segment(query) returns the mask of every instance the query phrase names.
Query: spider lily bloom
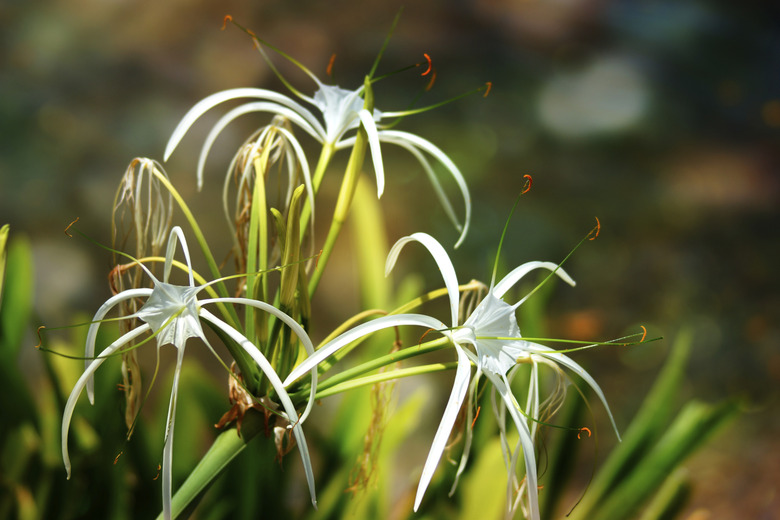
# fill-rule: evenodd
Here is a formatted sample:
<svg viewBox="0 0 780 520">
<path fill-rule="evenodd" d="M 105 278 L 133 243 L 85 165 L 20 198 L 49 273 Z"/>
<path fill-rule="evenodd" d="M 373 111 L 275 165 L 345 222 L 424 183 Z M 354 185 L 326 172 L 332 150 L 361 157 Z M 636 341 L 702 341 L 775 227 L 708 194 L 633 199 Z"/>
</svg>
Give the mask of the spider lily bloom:
<svg viewBox="0 0 780 520">
<path fill-rule="evenodd" d="M 514 312 L 525 298 L 512 305 L 503 301 L 503 295 L 528 273 L 536 269 L 546 269 L 552 271 L 569 284 L 574 286 L 574 281 L 557 264 L 550 262 L 528 262 L 516 268 L 489 290 L 486 296 L 464 322 L 458 322 L 459 307 L 458 280 L 452 263 L 443 247 L 432 237 L 421 232 L 399 239 L 390 251 L 386 263 L 386 274 L 391 271 L 402 248 L 411 241 L 420 242 L 431 253 L 443 277 L 449 298 L 452 326 L 448 327 L 435 318 L 418 314 L 403 314 L 386 316 L 358 326 L 330 341 L 292 371 L 285 381 L 287 386 L 343 347 L 366 335 L 382 329 L 404 325 L 415 325 L 436 330 L 448 337 L 455 348 L 458 361 L 453 388 L 424 466 L 417 491 L 414 507 L 416 512 L 439 463 L 470 385 L 483 373 L 490 380 L 506 407 L 519 433 L 519 442 L 525 461 L 525 482 L 529 517 L 539 520 L 536 465 L 532 431 L 528 425 L 528 420 L 511 391 L 507 373 L 515 365 L 533 356 L 539 356 L 564 366 L 578 374 L 594 389 L 606 407 L 605 397 L 596 383 L 584 369 L 564 355 L 542 346 L 522 340 Z M 508 495 L 512 490 L 516 453 L 508 457 Z M 471 363 L 477 366 L 476 374 L 472 380 Z"/>
<path fill-rule="evenodd" d="M 164 161 L 168 159 L 191 126 L 207 111 L 226 101 L 241 99 L 254 99 L 233 109 L 223 116 L 211 130 L 201 150 L 198 168 L 198 189 L 202 188 L 204 164 L 214 140 L 230 122 L 242 115 L 255 112 L 268 112 L 285 118 L 305 131 L 324 146 L 323 153 L 329 158 L 333 151 L 349 148 L 356 142 L 354 132 L 362 125 L 366 131 L 376 177 L 378 197 L 383 195 L 385 178 L 380 142 L 396 144 L 407 150 L 420 162 L 447 214 L 461 234 L 455 247 L 464 240 L 471 220 L 471 199 L 465 180 L 459 169 L 447 155 L 432 143 L 423 138 L 407 132 L 383 129 L 381 123 L 387 123 L 418 111 L 382 112 L 376 109 L 371 112 L 363 106 L 364 85 L 352 91 L 333 85 L 326 85 L 297 60 L 277 51 L 296 65 L 315 82 L 316 88 L 313 98 L 292 87 L 285 79 L 280 77 L 295 96 L 317 109 L 312 111 L 286 95 L 260 88 L 238 88 L 225 90 L 206 97 L 191 108 L 172 133 L 165 150 Z M 431 165 L 428 155 L 443 165 L 455 181 L 464 199 L 465 212 L 464 221 L 460 223 Z M 318 189 L 323 171 L 315 172 L 314 189 Z M 265 54 L 260 41 L 253 37 L 258 48 Z"/>
<path fill-rule="evenodd" d="M 179 379 L 186 343 L 189 338 L 199 338 L 218 357 L 203 333 L 201 322 L 204 320 L 222 331 L 245 350 L 257 364 L 276 392 L 283 408 L 279 413 L 290 424 L 298 445 L 310 491 L 312 503 L 316 506 L 316 502 L 312 468 L 305 438 L 301 426 L 313 403 L 311 398 L 300 418 L 278 375 L 263 354 L 242 333 L 207 310 L 204 306 L 221 303 L 249 305 L 275 315 L 295 333 L 308 352 L 313 352 L 313 345 L 302 327 L 288 315 L 266 303 L 245 298 L 211 298 L 199 300 L 197 296 L 208 284 L 195 286 L 188 248 L 182 230 L 177 226 L 170 231 L 163 272 L 163 281 L 158 280 L 143 264 L 138 262 L 154 283 L 153 288 L 139 288 L 125 290 L 107 300 L 98 310 L 88 331 L 85 350 L 88 361 L 85 370 L 72 390 L 64 410 L 61 435 L 63 459 L 69 479 L 71 467 L 67 444 L 70 422 L 78 399 L 85 387 L 90 401 L 94 403 L 93 375 L 103 362 L 122 348 L 150 331 L 156 337 L 158 348 L 171 343 L 178 351 L 167 417 L 162 465 L 163 513 L 166 519 L 171 519 L 171 476 L 174 428 Z M 143 324 L 127 332 L 103 350 L 98 356 L 94 356 L 96 338 L 100 322 L 110 310 L 125 301 L 133 298 L 146 298 L 146 302 L 135 314 L 124 318 L 138 317 Z M 189 285 L 175 285 L 168 282 L 178 241 L 180 241 L 185 258 Z M 311 373 L 316 387 L 316 369 Z"/>
</svg>

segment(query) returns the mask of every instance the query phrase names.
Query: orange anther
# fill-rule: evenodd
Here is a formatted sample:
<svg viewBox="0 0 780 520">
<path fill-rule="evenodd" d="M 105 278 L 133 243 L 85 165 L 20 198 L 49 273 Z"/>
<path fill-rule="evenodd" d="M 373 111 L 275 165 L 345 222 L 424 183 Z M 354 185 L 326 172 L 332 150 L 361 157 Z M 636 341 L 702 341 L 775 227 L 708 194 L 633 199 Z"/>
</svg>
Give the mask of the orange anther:
<svg viewBox="0 0 780 520">
<path fill-rule="evenodd" d="M 336 57 L 336 53 L 333 53 L 330 58 L 329 62 L 326 69 L 326 74 L 329 76 L 333 75 L 332 74 L 332 70 L 334 62 Z"/>
<path fill-rule="evenodd" d="M 431 74 L 430 79 L 426 87 L 425 88 L 426 91 L 430 91 L 434 84 L 436 79 L 437 75 L 436 69 L 433 69 Z"/>
<path fill-rule="evenodd" d="M 471 424 L 471 429 L 473 429 L 476 421 L 479 415 L 481 408 L 481 406 L 478 406 L 477 409 L 475 416 Z"/>
<path fill-rule="evenodd" d="M 120 451 L 115 458 L 113 464 L 116 465 L 119 459 L 123 453 L 123 451 Z"/>
<path fill-rule="evenodd" d="M 581 439 L 581 434 L 583 431 L 587 433 L 589 438 L 590 436 L 591 438 L 591 431 L 590 429 L 586 427 L 583 427 L 578 430 L 578 434 L 577 435 L 578 439 Z"/>
<path fill-rule="evenodd" d="M 317 255 L 316 257 L 315 264 L 315 270 L 317 269 L 319 260 L 322 254 L 323 254 L 323 250 L 321 249 Z"/>
<path fill-rule="evenodd" d="M 228 22 L 232 22 L 233 20 L 232 16 L 228 14 L 228 15 L 225 16 L 223 20 L 223 24 L 221 28 L 221 30 L 225 30 L 226 26 Z"/>
<path fill-rule="evenodd" d="M 643 329 L 643 335 L 640 341 L 640 343 L 644 341 L 646 337 L 647 333 L 647 329 L 642 325 L 639 326 Z"/>
<path fill-rule="evenodd" d="M 421 76 L 425 76 L 429 74 L 432 70 L 432 61 L 430 57 L 427 53 L 424 53 L 424 56 L 427 61 L 427 68 L 421 75 Z"/>
<path fill-rule="evenodd" d="M 42 341 L 41 330 L 47 328 L 44 326 L 39 326 L 36 332 L 37 336 L 38 336 L 39 342 L 35 347 L 36 349 L 40 349 L 42 346 Z"/>
<path fill-rule="evenodd" d="M 158 464 L 157 469 L 157 474 L 153 479 L 155 482 L 159 477 L 160 475 L 161 465 Z"/>
<path fill-rule="evenodd" d="M 483 97 L 487 97 L 492 88 L 492 82 L 488 81 L 486 84 L 487 88 L 484 94 L 483 93 Z"/>
<path fill-rule="evenodd" d="M 533 181 L 531 176 L 527 174 L 523 176 L 526 181 L 522 190 L 521 194 L 523 194 L 527 193 L 531 189 Z"/>
<path fill-rule="evenodd" d="M 79 221 L 79 217 L 78 217 L 70 223 L 65 229 L 64 231 L 67 236 L 71 238 L 72 238 L 72 236 L 68 231 L 73 225 Z"/>
<path fill-rule="evenodd" d="M 600 222 L 598 218 L 599 217 L 595 217 L 597 224 L 596 228 L 594 228 L 595 230 L 595 235 L 594 235 L 588 239 L 590 240 L 594 240 L 599 234 L 600 230 Z M 593 233 L 593 230 L 590 232 Z"/>
</svg>

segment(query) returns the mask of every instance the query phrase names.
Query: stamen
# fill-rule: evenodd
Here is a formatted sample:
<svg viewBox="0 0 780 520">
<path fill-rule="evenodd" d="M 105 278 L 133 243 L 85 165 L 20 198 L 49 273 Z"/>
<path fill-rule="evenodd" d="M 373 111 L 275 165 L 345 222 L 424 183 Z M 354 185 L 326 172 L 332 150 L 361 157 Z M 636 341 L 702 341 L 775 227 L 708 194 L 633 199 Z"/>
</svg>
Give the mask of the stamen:
<svg viewBox="0 0 780 520">
<path fill-rule="evenodd" d="M 79 217 L 78 217 L 74 220 L 65 228 L 64 233 L 70 238 L 72 238 L 72 236 L 68 231 L 73 225 L 79 221 Z"/>
<path fill-rule="evenodd" d="M 647 329 L 642 325 L 639 326 L 643 329 L 643 334 L 641 339 L 640 342 L 641 343 L 645 340 L 647 333 Z"/>
<path fill-rule="evenodd" d="M 157 474 L 153 479 L 153 481 L 155 481 L 159 478 L 160 474 L 161 466 L 159 463 L 157 469 Z"/>
<path fill-rule="evenodd" d="M 331 77 L 332 75 L 332 71 L 333 65 L 335 61 L 336 55 L 336 53 L 333 53 L 330 58 L 329 62 L 327 66 L 326 71 L 327 76 Z"/>
<path fill-rule="evenodd" d="M 429 82 L 425 88 L 425 92 L 430 91 L 434 84 L 437 76 L 437 72 L 436 69 L 433 69 L 432 72 Z"/>
<path fill-rule="evenodd" d="M 315 264 L 315 270 L 317 269 L 319 260 L 322 254 L 323 254 L 323 250 L 321 249 L 317 255 L 316 257 Z"/>
<path fill-rule="evenodd" d="M 589 438 L 590 436 L 591 438 L 591 431 L 590 429 L 586 427 L 583 427 L 579 429 L 577 435 L 578 439 L 581 439 L 581 434 L 583 431 L 587 433 Z"/>
<path fill-rule="evenodd" d="M 116 456 L 114 460 L 113 464 L 116 465 L 119 459 L 123 453 L 123 451 L 120 451 Z"/>
<path fill-rule="evenodd" d="M 478 406 L 476 412 L 475 416 L 471 424 L 471 429 L 473 430 L 475 423 L 479 415 L 481 408 L 481 406 Z"/>
<path fill-rule="evenodd" d="M 525 182 L 522 192 L 520 193 L 523 194 L 527 193 L 531 189 L 533 181 L 531 176 L 527 174 L 523 176 L 526 180 L 526 184 Z"/>
<path fill-rule="evenodd" d="M 427 61 L 427 68 L 421 75 L 421 76 L 425 76 L 429 74 L 432 70 L 432 61 L 430 57 L 427 53 L 424 53 L 424 56 Z M 422 63 L 418 64 L 421 65 Z"/>
<path fill-rule="evenodd" d="M 597 224 L 595 228 L 595 235 L 594 235 L 588 239 L 590 240 L 594 240 L 599 234 L 600 230 L 600 222 L 598 218 L 599 217 L 594 217 L 596 220 Z M 594 233 L 592 229 L 590 233 Z"/>
<path fill-rule="evenodd" d="M 490 92 L 492 88 L 492 82 L 488 81 L 485 85 L 488 87 L 483 95 L 483 97 L 487 97 Z"/>
<path fill-rule="evenodd" d="M 47 328 L 44 326 L 39 326 L 37 329 L 36 333 L 38 337 L 39 341 L 39 342 L 34 348 L 39 350 L 42 346 L 42 339 L 41 330 Z"/>
<path fill-rule="evenodd" d="M 435 332 L 436 330 L 437 329 L 430 328 L 424 332 L 420 338 L 418 343 L 418 347 L 421 345 L 425 337 L 431 332 Z"/>
<path fill-rule="evenodd" d="M 223 22 L 222 28 L 220 29 L 224 31 L 228 22 L 232 22 L 233 20 L 232 16 L 228 14 L 224 17 Z"/>
</svg>

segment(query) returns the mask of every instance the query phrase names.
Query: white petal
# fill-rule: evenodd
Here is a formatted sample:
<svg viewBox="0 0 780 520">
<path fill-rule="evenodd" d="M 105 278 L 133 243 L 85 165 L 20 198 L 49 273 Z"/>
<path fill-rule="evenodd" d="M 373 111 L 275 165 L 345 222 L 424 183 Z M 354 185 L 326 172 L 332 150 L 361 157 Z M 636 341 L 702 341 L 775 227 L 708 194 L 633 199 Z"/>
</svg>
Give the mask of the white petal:
<svg viewBox="0 0 780 520">
<path fill-rule="evenodd" d="M 370 112 L 363 108 L 359 113 L 360 118 L 366 131 L 367 136 L 376 177 L 377 187 L 377 195 L 380 199 L 384 191 L 385 179 L 380 143 L 375 122 Z"/>
<path fill-rule="evenodd" d="M 380 140 L 394 143 L 399 145 L 403 142 L 411 144 L 435 157 L 450 173 L 458 186 L 464 199 L 465 211 L 465 216 L 461 234 L 454 248 L 458 248 L 465 238 L 470 226 L 471 214 L 471 200 L 469 191 L 464 178 L 460 171 L 454 163 L 444 152 L 429 141 L 411 133 L 394 130 L 381 130 L 379 133 Z"/>
<path fill-rule="evenodd" d="M 458 355 L 458 365 L 452 391 L 441 421 L 436 433 L 422 472 L 415 499 L 414 512 L 418 509 L 429 484 L 438 465 L 446 445 L 468 389 L 471 369 L 471 364 L 461 348 L 455 347 Z"/>
<path fill-rule="evenodd" d="M 207 157 L 215 140 L 228 124 L 242 115 L 254 112 L 268 112 L 280 115 L 290 120 L 319 141 L 323 142 L 325 136 L 323 128 L 310 112 L 307 117 L 302 117 L 300 113 L 278 104 L 269 102 L 251 102 L 235 108 L 223 116 L 212 128 L 202 146 L 197 167 L 197 189 L 201 190 L 203 183 L 203 174 Z M 299 107 L 305 111 L 304 107 Z"/>
<path fill-rule="evenodd" d="M 219 104 L 233 99 L 250 98 L 263 99 L 275 102 L 287 107 L 300 114 L 312 124 L 312 120 L 319 124 L 310 112 L 292 99 L 279 93 L 264 89 L 252 88 L 237 88 L 223 91 L 213 94 L 205 98 L 192 107 L 182 119 L 173 132 L 167 144 L 164 156 L 164 162 L 168 159 L 176 147 L 193 123 L 207 111 Z"/>
<path fill-rule="evenodd" d="M 524 456 L 526 473 L 526 489 L 528 500 L 531 520 L 539 520 L 540 514 L 538 500 L 538 482 L 535 453 L 532 437 L 527 425 L 526 420 L 521 414 L 517 403 L 508 386 L 503 378 L 489 373 L 484 374 L 489 378 L 504 401 L 509 412 L 514 422 L 519 434 Z M 514 456 L 512 460 L 517 460 Z"/>
<path fill-rule="evenodd" d="M 200 301 L 201 306 L 213 302 L 244 304 L 254 307 L 274 315 L 290 327 L 292 331 L 299 339 L 310 357 L 315 352 L 314 347 L 308 335 L 302 327 L 291 317 L 282 311 L 265 302 L 244 298 L 216 298 L 218 299 L 204 300 Z M 312 377 L 310 398 L 304 411 L 301 416 L 300 421 L 303 421 L 309 414 L 314 403 L 314 397 L 316 394 L 318 375 L 316 367 L 311 369 L 311 379 Z M 201 308 L 201 314 L 205 310 Z"/>
<path fill-rule="evenodd" d="M 167 283 L 169 278 L 172 265 L 173 258 L 177 244 L 177 238 L 181 243 L 181 247 L 186 261 L 189 284 L 190 287 L 194 287 L 194 281 L 190 255 L 185 236 L 180 226 L 174 226 L 170 232 L 167 246 L 164 267 L 164 271 L 163 282 Z"/>
<path fill-rule="evenodd" d="M 316 351 L 293 370 L 284 381 L 284 385 L 288 386 L 309 371 L 315 371 L 317 365 L 326 359 L 354 341 L 379 330 L 406 325 L 415 325 L 437 330 L 445 329 L 446 325 L 440 321 L 424 315 L 414 314 L 401 314 L 385 316 L 357 326 L 345 332 L 332 340 Z"/>
<path fill-rule="evenodd" d="M 469 399 L 467 406 L 466 438 L 465 438 L 462 456 L 456 473 L 454 481 L 448 495 L 451 497 L 454 493 L 457 487 L 460 478 L 465 469 L 469 456 L 473 438 L 473 423 L 476 419 L 473 415 L 473 406 L 477 401 L 478 397 L 476 393 L 478 383 L 482 373 L 478 366 L 477 370 L 471 381 L 469 388 Z"/>
<path fill-rule="evenodd" d="M 514 269 L 494 286 L 493 293 L 496 297 L 500 298 L 521 279 L 527 274 L 533 270 L 543 268 L 554 272 L 563 280 L 571 286 L 575 286 L 576 282 L 557 264 L 551 262 L 531 261 L 523 264 Z M 522 299 L 520 303 L 516 304 L 515 307 L 519 306 L 526 299 Z"/>
<path fill-rule="evenodd" d="M 577 363 L 565 355 L 554 351 L 554 349 L 534 343 L 530 343 L 537 353 L 560 364 L 565 366 L 574 372 L 584 380 L 593 390 L 597 395 L 603 404 L 607 412 L 612 425 L 618 439 L 621 440 L 619 432 L 605 396 L 600 387 L 588 372 Z"/>
<path fill-rule="evenodd" d="M 450 299 L 451 321 L 453 327 L 456 327 L 458 323 L 458 304 L 459 300 L 458 281 L 454 268 L 450 259 L 446 252 L 439 242 L 429 235 L 425 233 L 415 233 L 411 235 L 400 239 L 394 244 L 389 253 L 386 262 L 385 274 L 387 276 L 394 266 L 401 249 L 409 242 L 416 241 L 425 246 L 430 252 L 437 264 L 442 275 Z"/>
<path fill-rule="evenodd" d="M 93 361 L 98 328 L 99 330 L 100 322 L 111 309 L 121 302 L 127 300 L 140 297 L 148 296 L 152 293 L 152 289 L 146 288 L 141 289 L 132 289 L 124 291 L 108 299 L 98 310 L 94 316 L 88 330 L 85 349 L 85 371 Z M 94 405 L 94 382 L 91 376 L 86 383 L 86 389 L 90 403 Z"/>
<path fill-rule="evenodd" d="M 98 357 L 94 358 L 86 367 L 84 371 L 74 386 L 64 408 L 61 430 L 61 440 L 63 460 L 68 477 L 70 479 L 71 465 L 67 446 L 69 427 L 78 398 L 83 390 L 92 379 L 94 373 L 102 364 L 106 359 L 132 340 L 150 330 L 149 325 L 144 324 L 126 333 L 103 350 Z"/>
<path fill-rule="evenodd" d="M 234 340 L 253 358 L 270 382 L 283 406 L 288 419 L 292 424 L 293 431 L 303 464 L 312 503 L 315 508 L 317 504 L 313 471 L 306 441 L 301 425 L 303 421 L 298 418 L 297 412 L 282 382 L 271 365 L 257 347 L 238 331 L 221 320 L 205 309 L 201 309 L 201 316 L 215 325 L 226 333 Z"/>
<path fill-rule="evenodd" d="M 162 469 L 163 517 L 167 520 L 171 520 L 172 482 L 172 463 L 174 432 L 174 425 L 179 382 L 184 352 L 184 348 L 179 348 L 170 397 L 166 425 L 163 454 Z"/>
</svg>

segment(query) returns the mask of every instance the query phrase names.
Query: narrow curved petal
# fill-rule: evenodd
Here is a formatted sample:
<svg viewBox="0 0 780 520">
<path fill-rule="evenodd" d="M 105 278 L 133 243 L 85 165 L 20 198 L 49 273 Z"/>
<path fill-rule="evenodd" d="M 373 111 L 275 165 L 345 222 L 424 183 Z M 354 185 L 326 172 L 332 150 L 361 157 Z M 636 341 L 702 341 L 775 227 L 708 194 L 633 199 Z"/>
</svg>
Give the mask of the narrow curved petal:
<svg viewBox="0 0 780 520">
<path fill-rule="evenodd" d="M 497 283 L 493 289 L 493 293 L 496 297 L 500 298 L 521 279 L 533 270 L 543 268 L 554 272 L 563 280 L 571 286 L 575 286 L 576 282 L 570 277 L 566 271 L 557 264 L 552 262 L 532 261 L 523 264 L 517 267 L 509 273 Z M 515 304 L 515 307 L 519 306 L 526 298 Z"/>
<path fill-rule="evenodd" d="M 309 356 L 315 353 L 314 347 L 308 335 L 298 322 L 282 311 L 271 305 L 261 301 L 244 298 L 218 298 L 210 300 L 202 300 L 199 304 L 204 305 L 211 302 L 231 303 L 240 304 L 251 306 L 274 315 L 290 327 L 292 331 L 300 340 Z M 308 416 L 314 403 L 314 397 L 316 394 L 318 374 L 315 366 L 311 371 L 311 379 L 312 377 L 310 398 L 300 419 L 301 422 Z M 200 312 L 205 312 L 202 308 Z"/>
<path fill-rule="evenodd" d="M 112 308 L 123 301 L 139 297 L 149 296 L 152 292 L 152 289 L 146 288 L 141 289 L 132 289 L 124 291 L 108 299 L 98 310 L 94 316 L 88 330 L 85 349 L 85 371 L 93 361 L 98 328 L 99 330 L 100 322 Z M 92 377 L 89 377 L 86 383 L 86 387 L 88 398 L 91 404 L 94 404 L 94 382 Z M 131 315 L 126 318 L 131 318 Z"/>
<path fill-rule="evenodd" d="M 454 247 L 458 248 L 465 238 L 470 227 L 471 213 L 471 198 L 467 185 L 463 176 L 455 164 L 444 152 L 429 141 L 411 133 L 397 130 L 381 130 L 379 133 L 379 140 L 405 146 L 401 143 L 407 143 L 416 147 L 428 153 L 438 160 L 450 173 L 458 186 L 464 199 L 465 213 L 464 223 L 462 228 L 461 235 Z"/>
<path fill-rule="evenodd" d="M 237 107 L 225 114 L 212 128 L 205 140 L 200 153 L 197 169 L 197 190 L 201 190 L 203 183 L 203 174 L 207 157 L 214 142 L 227 125 L 240 116 L 255 112 L 268 112 L 281 115 L 300 127 L 318 141 L 323 143 L 324 137 L 324 130 L 317 120 L 309 113 L 310 117 L 302 117 L 298 112 L 276 103 L 268 102 L 251 102 Z M 312 120 L 316 126 L 311 123 Z"/>
<path fill-rule="evenodd" d="M 385 179 L 380 142 L 378 135 L 376 124 L 372 115 L 368 110 L 362 109 L 358 114 L 363 125 L 366 131 L 376 177 L 377 187 L 377 195 L 380 199 L 384 191 Z"/>
<path fill-rule="evenodd" d="M 302 175 L 308 196 L 307 197 L 311 208 L 310 229 L 314 229 L 315 208 L 314 191 L 312 183 L 308 161 L 300 144 L 291 132 L 284 128 L 279 127 L 278 131 L 284 135 L 288 142 L 294 150 L 297 161 L 300 165 Z M 286 200 L 290 200 L 291 196 L 290 192 L 294 186 L 290 181 L 288 188 L 288 193 Z"/>
<path fill-rule="evenodd" d="M 169 278 L 176 247 L 180 241 L 183 253 L 185 257 L 187 268 L 189 287 L 194 287 L 194 279 L 190 256 L 185 236 L 180 226 L 174 226 L 171 230 L 169 236 L 166 252 L 163 275 L 163 282 L 167 284 Z"/>
<path fill-rule="evenodd" d="M 178 351 L 177 359 L 171 391 L 166 424 L 166 431 L 164 439 L 163 457 L 162 464 L 162 480 L 163 514 L 165 520 L 171 520 L 172 482 L 172 463 L 174 432 L 174 427 L 178 390 L 183 358 L 184 350 L 183 345 Z"/>
<path fill-rule="evenodd" d="M 188 111 L 174 130 L 166 146 L 164 161 L 167 161 L 183 137 L 195 121 L 212 108 L 226 101 L 244 98 L 253 98 L 271 101 L 287 107 L 304 117 L 315 129 L 319 123 L 313 115 L 305 108 L 290 98 L 276 92 L 264 89 L 254 88 L 237 88 L 222 91 L 211 95 L 201 100 Z"/>
<path fill-rule="evenodd" d="M 452 391 L 441 421 L 436 433 L 422 472 L 415 499 L 414 511 L 417 511 L 427 488 L 439 463 L 468 389 L 471 369 L 471 364 L 461 348 L 456 346 L 456 351 L 458 355 L 458 364 Z"/>
<path fill-rule="evenodd" d="M 79 396 L 86 386 L 90 383 L 95 372 L 102 364 L 106 359 L 135 338 L 150 330 L 149 324 L 144 324 L 126 333 L 108 346 L 95 358 L 86 366 L 85 370 L 77 381 L 73 388 L 64 408 L 61 430 L 61 440 L 63 460 L 68 477 L 70 479 L 71 467 L 67 445 L 69 428 L 73 413 Z"/>
<path fill-rule="evenodd" d="M 520 412 L 520 408 L 504 378 L 487 372 L 484 374 L 491 380 L 496 390 L 502 397 L 518 431 L 525 461 L 526 479 L 526 489 L 531 520 L 540 520 L 537 486 L 538 482 L 535 451 L 531 434 L 525 419 Z M 516 461 L 514 454 L 512 460 Z M 509 478 L 511 483 L 511 475 Z"/>
<path fill-rule="evenodd" d="M 330 341 L 306 359 L 291 372 L 284 381 L 284 387 L 288 386 L 301 377 L 307 372 L 316 370 L 317 365 L 326 359 L 354 341 L 374 332 L 388 328 L 407 325 L 414 325 L 436 330 L 447 329 L 446 325 L 440 321 L 428 316 L 416 314 L 400 314 L 381 317 L 366 323 L 356 326 Z"/>
<path fill-rule="evenodd" d="M 552 360 L 568 368 L 580 377 L 592 388 L 603 404 L 607 412 L 612 425 L 618 439 L 621 440 L 620 434 L 604 394 L 600 387 L 585 369 L 565 355 L 557 352 L 552 348 L 529 342 L 529 345 L 534 349 L 535 353 Z"/>
<path fill-rule="evenodd" d="M 458 231 L 462 233 L 463 226 L 459 221 L 452 205 L 439 180 L 425 155 L 414 146 L 405 141 L 384 141 L 391 142 L 407 150 L 415 157 L 422 167 L 428 178 L 447 216 Z"/>
<path fill-rule="evenodd" d="M 466 434 L 462 456 L 451 488 L 448 495 L 450 497 L 454 494 L 461 476 L 464 471 L 468 461 L 473 438 L 473 424 L 476 419 L 473 414 L 473 406 L 477 401 L 477 386 L 482 373 L 478 366 L 476 372 L 470 383 L 469 390 L 469 398 L 467 411 Z"/>
<path fill-rule="evenodd" d="M 458 280 L 452 263 L 448 255 L 439 242 L 428 234 L 418 232 L 400 239 L 395 243 L 388 254 L 385 271 L 386 277 L 393 268 L 401 249 L 408 243 L 412 241 L 417 241 L 427 248 L 436 262 L 442 275 L 449 296 L 451 315 L 451 322 L 453 327 L 457 326 L 458 322 L 458 305 L 459 301 Z"/>
<path fill-rule="evenodd" d="M 313 471 L 307 444 L 296 409 L 278 375 L 263 354 L 243 335 L 205 309 L 201 309 L 201 316 L 222 330 L 241 346 L 253 359 L 268 379 L 276 392 L 279 399 L 292 426 L 293 431 L 303 464 L 312 503 L 315 508 L 317 504 Z"/>
</svg>

